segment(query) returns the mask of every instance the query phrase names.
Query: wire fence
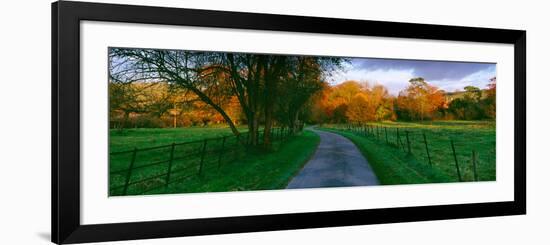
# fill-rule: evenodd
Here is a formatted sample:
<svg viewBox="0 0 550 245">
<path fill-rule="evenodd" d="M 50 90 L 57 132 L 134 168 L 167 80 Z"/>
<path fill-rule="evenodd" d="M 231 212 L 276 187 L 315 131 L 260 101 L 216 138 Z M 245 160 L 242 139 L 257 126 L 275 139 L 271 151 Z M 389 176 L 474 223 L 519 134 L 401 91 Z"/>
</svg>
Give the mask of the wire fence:
<svg viewBox="0 0 550 245">
<path fill-rule="evenodd" d="M 414 159 L 431 167 L 436 167 L 457 181 L 482 181 L 495 180 L 495 151 L 494 142 L 482 142 L 483 137 L 466 137 L 461 131 L 455 131 L 450 133 L 434 130 L 428 130 L 420 128 L 410 128 L 399 126 L 382 126 L 375 124 L 343 124 L 328 126 L 327 128 L 339 131 L 345 131 L 380 142 L 392 147 L 401 152 L 406 156 Z"/>
<path fill-rule="evenodd" d="M 219 170 L 221 166 L 242 157 L 250 146 L 248 131 L 237 136 L 233 135 L 188 142 L 144 148 L 135 148 L 131 150 L 110 153 L 109 190 L 109 195 L 113 196 L 146 194 L 164 192 L 171 184 L 180 183 L 190 178 L 203 176 L 208 172 Z M 280 142 L 292 135 L 292 130 L 285 127 L 272 128 L 271 133 L 271 142 Z M 264 137 L 264 133 L 259 130 L 256 137 L 260 139 Z"/>
</svg>

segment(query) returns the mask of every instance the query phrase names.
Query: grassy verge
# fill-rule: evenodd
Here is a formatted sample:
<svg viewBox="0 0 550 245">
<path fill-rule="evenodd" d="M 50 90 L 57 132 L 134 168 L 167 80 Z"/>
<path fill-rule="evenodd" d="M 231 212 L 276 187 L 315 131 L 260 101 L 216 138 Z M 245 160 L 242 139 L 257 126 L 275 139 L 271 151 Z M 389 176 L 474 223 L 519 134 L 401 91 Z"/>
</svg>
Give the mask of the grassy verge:
<svg viewBox="0 0 550 245">
<path fill-rule="evenodd" d="M 436 183 L 449 182 L 455 181 L 444 173 L 419 162 L 411 156 L 396 151 L 394 147 L 388 146 L 349 132 L 345 132 L 328 129 L 322 129 L 324 130 L 337 133 L 351 140 L 359 149 L 367 159 L 377 176 L 380 182 L 385 185 L 400 184 Z"/>
<path fill-rule="evenodd" d="M 318 135 L 309 131 L 305 131 L 279 144 L 272 152 L 249 152 L 242 158 L 222 166 L 218 171 L 214 171 L 207 174 L 202 177 L 196 177 L 180 183 L 171 184 L 166 193 L 218 192 L 229 191 L 240 191 L 284 189 L 291 179 L 303 166 L 314 152 L 320 140 Z"/>
<path fill-rule="evenodd" d="M 208 140 L 205 157 L 193 152 L 201 152 L 201 142 L 186 145 L 177 145 L 175 149 L 171 180 L 167 188 L 157 188 L 144 194 L 179 193 L 211 192 L 280 189 L 285 187 L 292 177 L 299 171 L 315 150 L 320 140 L 317 134 L 305 131 L 282 141 L 275 142 L 271 151 L 245 149 L 236 141 L 236 137 L 228 137 L 224 145 L 223 152 L 209 149 L 220 149 L 221 140 Z M 118 132 L 111 132 L 111 149 L 128 150 L 133 145 L 138 145 L 142 148 L 151 147 L 190 140 L 228 135 L 229 130 L 221 128 L 187 128 L 185 129 L 138 129 L 128 132 L 124 135 L 112 135 Z M 170 148 L 163 148 L 139 152 L 134 166 L 141 166 L 157 160 L 168 159 Z M 146 167 L 132 171 L 130 182 L 137 181 L 153 176 L 165 173 L 167 164 L 161 164 L 150 167 Z M 165 175 L 146 182 L 133 185 L 127 190 L 129 195 L 139 193 L 152 187 L 165 185 Z M 128 168 L 128 163 L 131 158 L 132 153 L 112 155 L 110 159 L 110 167 L 111 171 Z M 124 183 L 125 171 L 118 174 L 111 174 L 110 181 L 110 187 L 119 186 Z M 110 195 L 120 195 L 121 188 L 117 190 Z M 199 169 L 202 156 L 204 160 L 203 169 Z M 196 174 L 202 171 L 201 175 Z M 181 179 L 181 181 L 171 181 Z"/>
<path fill-rule="evenodd" d="M 206 138 L 214 138 L 232 134 L 230 129 L 226 127 L 191 127 L 187 128 L 148 128 L 126 129 L 122 130 L 114 129 L 110 129 L 109 136 L 109 147 L 110 152 L 115 152 L 119 151 L 130 150 L 135 147 L 142 148 L 153 147 L 163 145 L 200 140 Z M 239 129 L 243 131 L 247 131 L 244 127 Z"/>
<path fill-rule="evenodd" d="M 452 138 L 454 143 L 461 177 L 463 181 L 475 181 L 475 172 L 477 172 L 477 181 L 492 181 L 496 180 L 495 161 L 495 124 L 490 122 L 462 121 L 450 121 L 446 122 L 438 122 L 418 123 L 398 122 L 376 123 L 370 124 L 370 134 L 365 134 L 363 129 L 349 130 L 342 125 L 325 125 L 325 129 L 341 134 L 353 141 L 367 158 L 383 184 L 402 184 L 425 183 L 458 182 L 458 176 L 450 142 Z M 408 132 L 412 155 L 408 153 L 405 132 Z M 474 172 L 472 159 L 472 151 L 476 152 L 476 168 Z M 426 137 L 430 154 L 430 160 L 428 157 L 423 136 Z M 398 127 L 400 134 L 398 139 L 397 134 Z"/>
</svg>

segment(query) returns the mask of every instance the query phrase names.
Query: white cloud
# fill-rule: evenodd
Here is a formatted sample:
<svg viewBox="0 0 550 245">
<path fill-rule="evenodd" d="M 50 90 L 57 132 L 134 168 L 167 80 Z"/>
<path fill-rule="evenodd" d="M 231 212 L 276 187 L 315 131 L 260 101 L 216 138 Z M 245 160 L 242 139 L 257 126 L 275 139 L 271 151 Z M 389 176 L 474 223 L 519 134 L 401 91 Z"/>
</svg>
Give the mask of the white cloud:
<svg viewBox="0 0 550 245">
<path fill-rule="evenodd" d="M 377 69 L 373 70 L 361 69 L 352 69 L 345 72 L 340 72 L 334 75 L 329 78 L 329 82 L 333 85 L 339 84 L 345 81 L 350 80 L 363 81 L 367 81 L 372 84 L 380 84 L 385 86 L 388 90 L 390 94 L 396 95 L 402 90 L 408 86 L 408 82 L 411 78 L 415 77 L 414 69 Z"/>
<path fill-rule="evenodd" d="M 460 79 L 455 80 L 451 80 L 447 79 L 441 80 L 427 81 L 430 83 L 437 86 L 446 91 L 451 91 L 462 90 L 466 86 L 475 86 L 485 90 L 490 79 L 496 75 L 495 68 L 489 68 L 487 69 L 481 70 L 474 73 L 468 75 Z"/>
<path fill-rule="evenodd" d="M 352 68 L 345 71 L 336 73 L 328 78 L 328 82 L 333 85 L 339 84 L 347 80 L 366 81 L 372 84 L 380 84 L 385 86 L 391 95 L 398 95 L 399 91 L 405 89 L 409 84 L 408 82 L 411 78 L 418 77 L 414 69 L 376 69 L 372 70 L 366 69 L 354 69 Z M 496 73 L 494 67 L 482 70 L 481 70 L 459 79 L 428 80 L 427 82 L 444 90 L 450 92 L 458 90 L 463 90 L 464 87 L 470 85 L 484 89 L 489 82 L 490 78 L 494 77 Z"/>
</svg>

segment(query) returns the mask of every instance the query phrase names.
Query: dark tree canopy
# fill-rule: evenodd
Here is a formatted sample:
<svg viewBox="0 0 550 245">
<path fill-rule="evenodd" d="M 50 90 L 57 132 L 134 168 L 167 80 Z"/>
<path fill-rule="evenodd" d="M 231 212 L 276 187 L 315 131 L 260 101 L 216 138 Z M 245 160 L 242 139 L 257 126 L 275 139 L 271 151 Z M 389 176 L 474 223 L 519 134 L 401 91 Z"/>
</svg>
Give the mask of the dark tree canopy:
<svg viewBox="0 0 550 245">
<path fill-rule="evenodd" d="M 218 112 L 236 135 L 240 134 L 235 124 L 222 105 L 232 97 L 236 97 L 245 116 L 249 132 L 249 142 L 253 144 L 259 144 L 258 132 L 261 122 L 264 126 L 264 134 L 263 145 L 270 146 L 270 130 L 274 123 L 288 126 L 295 129 L 299 119 L 299 113 L 312 95 L 321 90 L 324 77 L 334 71 L 340 69 L 346 60 L 341 58 L 298 56 L 291 56 L 238 53 L 209 52 L 174 50 L 112 48 L 109 50 L 110 80 L 112 84 L 126 84 L 138 82 L 159 82 L 168 84 L 192 93 L 203 102 Z"/>
</svg>

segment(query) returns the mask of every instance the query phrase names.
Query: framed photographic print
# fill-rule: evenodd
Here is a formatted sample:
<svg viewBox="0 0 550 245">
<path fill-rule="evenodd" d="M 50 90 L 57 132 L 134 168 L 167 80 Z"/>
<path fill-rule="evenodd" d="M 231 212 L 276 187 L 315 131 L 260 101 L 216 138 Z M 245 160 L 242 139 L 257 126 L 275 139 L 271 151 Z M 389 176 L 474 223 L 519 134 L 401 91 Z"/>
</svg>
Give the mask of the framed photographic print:
<svg viewBox="0 0 550 245">
<path fill-rule="evenodd" d="M 526 214 L 525 120 L 526 31 L 435 25 L 169 8 L 61 1 L 52 4 L 52 241 L 56 243 L 75 243 L 385 223 Z"/>
</svg>

